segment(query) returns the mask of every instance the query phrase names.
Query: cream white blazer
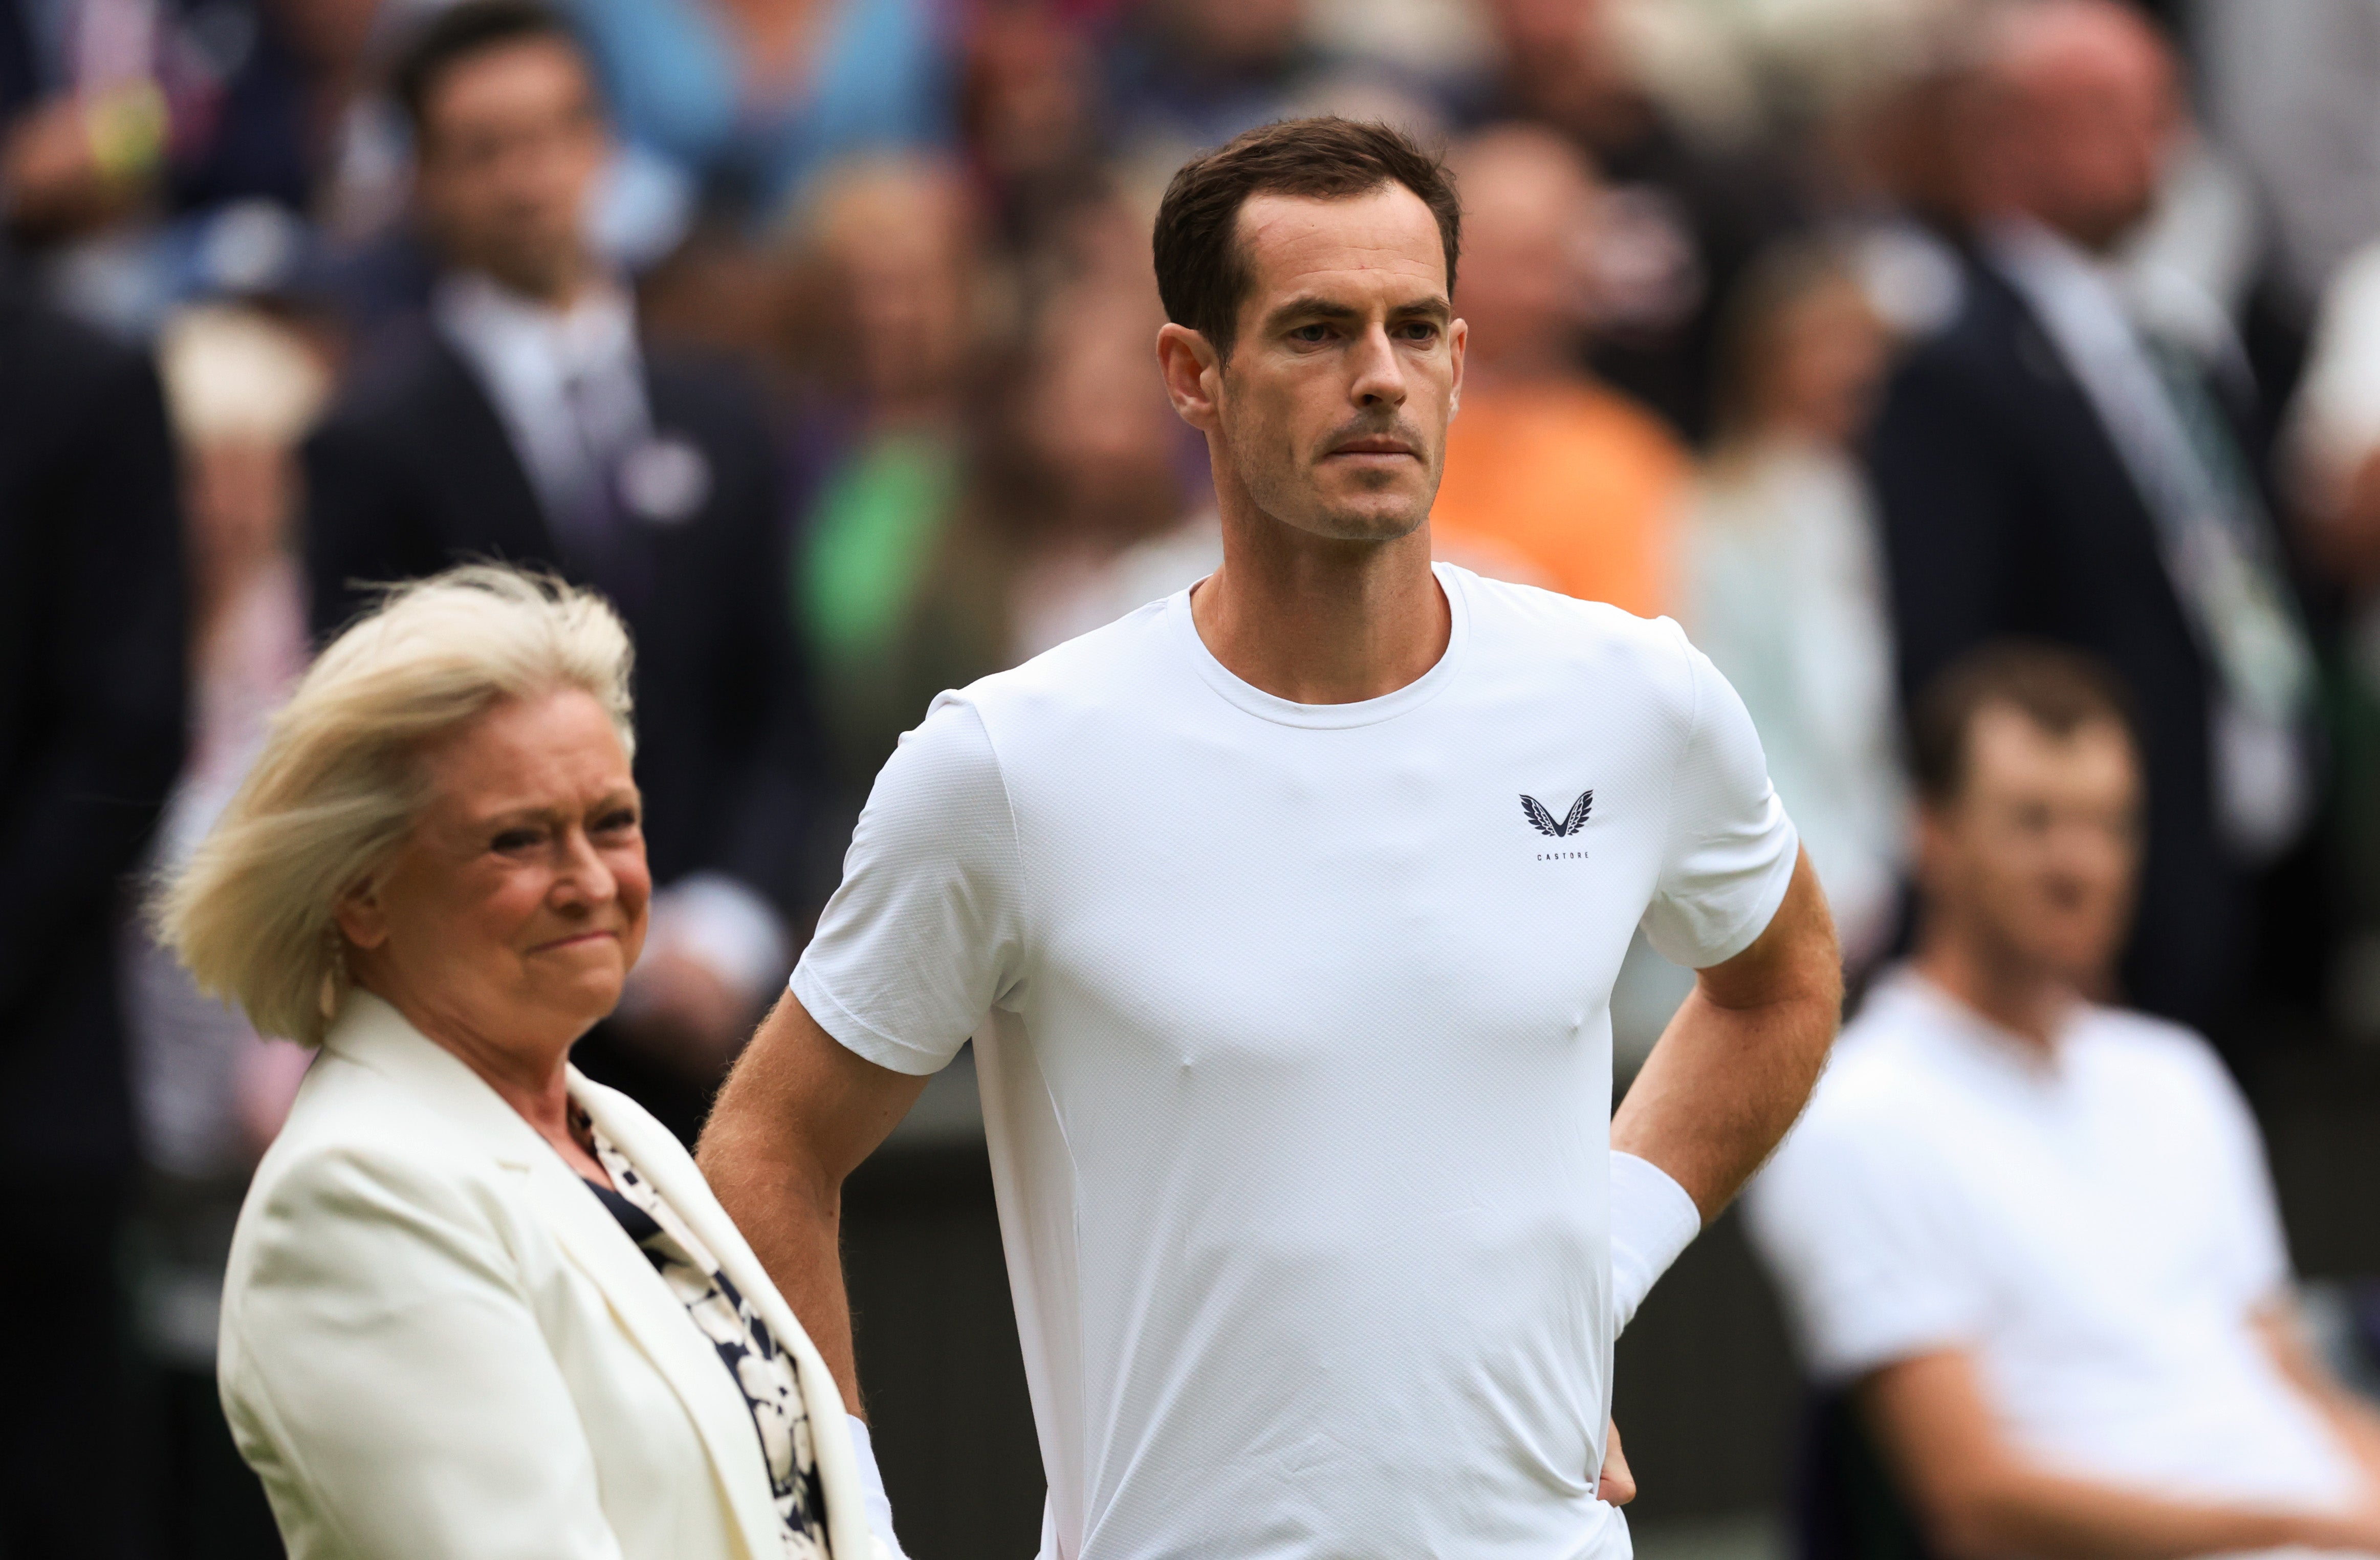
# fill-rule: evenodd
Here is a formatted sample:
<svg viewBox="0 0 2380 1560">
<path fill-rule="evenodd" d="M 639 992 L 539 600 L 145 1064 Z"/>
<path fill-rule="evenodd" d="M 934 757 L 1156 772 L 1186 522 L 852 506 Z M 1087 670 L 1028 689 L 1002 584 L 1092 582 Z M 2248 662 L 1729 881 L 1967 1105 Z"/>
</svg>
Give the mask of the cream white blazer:
<svg viewBox="0 0 2380 1560">
<path fill-rule="evenodd" d="M 783 1533 L 750 1410 L 719 1356 L 643 1253 L 553 1149 L 463 1064 L 377 998 L 358 991 L 331 1033 L 242 1206 L 225 1285 L 218 1369 L 223 1401 L 239 1451 L 262 1480 L 293 1560 L 776 1560 Z M 569 1092 L 699 1237 L 795 1360 L 809 1415 L 835 1560 L 883 1560 L 868 1526 L 842 1401 L 823 1361 L 681 1145 L 639 1105 L 571 1069 Z"/>
</svg>

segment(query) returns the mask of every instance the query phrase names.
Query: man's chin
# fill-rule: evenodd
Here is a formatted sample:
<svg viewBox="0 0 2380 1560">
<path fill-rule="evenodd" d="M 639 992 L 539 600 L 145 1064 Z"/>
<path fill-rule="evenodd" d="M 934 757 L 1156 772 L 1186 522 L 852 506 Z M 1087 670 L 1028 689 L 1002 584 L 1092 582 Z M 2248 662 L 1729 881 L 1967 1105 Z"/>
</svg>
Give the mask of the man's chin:
<svg viewBox="0 0 2380 1560">
<path fill-rule="evenodd" d="M 1430 495 L 1400 491 L 1336 495 L 1335 503 L 1327 497 L 1301 524 L 1301 528 L 1338 540 L 1378 542 L 1398 541 L 1419 530 L 1428 518 Z"/>
</svg>

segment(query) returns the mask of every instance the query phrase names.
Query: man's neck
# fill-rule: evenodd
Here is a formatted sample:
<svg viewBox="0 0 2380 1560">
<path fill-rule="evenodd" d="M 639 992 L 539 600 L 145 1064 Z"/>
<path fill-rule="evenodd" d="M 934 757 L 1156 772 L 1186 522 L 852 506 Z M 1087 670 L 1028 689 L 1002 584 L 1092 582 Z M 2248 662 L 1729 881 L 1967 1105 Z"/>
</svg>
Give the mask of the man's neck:
<svg viewBox="0 0 2380 1560">
<path fill-rule="evenodd" d="M 1443 657 L 1451 636 L 1451 611 L 1430 567 L 1428 527 L 1390 542 L 1340 542 L 1298 530 L 1262 513 L 1242 494 L 1222 502 L 1226 562 L 1192 595 L 1192 613 L 1201 639 L 1220 664 L 1242 680 L 1278 698 L 1308 705 L 1352 703 L 1387 695 L 1422 677 Z"/>
<path fill-rule="evenodd" d="M 1998 1028 L 2039 1052 L 2045 1060 L 2055 1054 L 2058 1037 L 2081 995 L 2071 981 L 2028 961 L 1984 948 L 1974 938 L 1939 932 L 1926 939 L 1912 963 L 1921 975 Z"/>
<path fill-rule="evenodd" d="M 564 316 L 603 290 L 609 282 L 601 267 L 587 263 L 567 266 L 543 276 L 505 275 L 485 268 L 472 268 L 477 274 L 511 299 Z"/>
</svg>

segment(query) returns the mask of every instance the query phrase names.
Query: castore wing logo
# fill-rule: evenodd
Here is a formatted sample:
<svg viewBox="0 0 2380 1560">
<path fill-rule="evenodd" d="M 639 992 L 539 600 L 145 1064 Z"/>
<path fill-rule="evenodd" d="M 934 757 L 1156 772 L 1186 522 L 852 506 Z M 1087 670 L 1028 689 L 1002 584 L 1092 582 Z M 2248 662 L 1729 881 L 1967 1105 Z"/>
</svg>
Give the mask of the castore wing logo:
<svg viewBox="0 0 2380 1560">
<path fill-rule="evenodd" d="M 1524 794 L 1521 798 L 1526 820 L 1543 835 L 1556 838 L 1567 837 L 1582 830 L 1589 817 L 1595 792 L 1589 788 L 1578 797 L 1564 818 L 1558 820 L 1545 805 L 1533 797 Z"/>
</svg>

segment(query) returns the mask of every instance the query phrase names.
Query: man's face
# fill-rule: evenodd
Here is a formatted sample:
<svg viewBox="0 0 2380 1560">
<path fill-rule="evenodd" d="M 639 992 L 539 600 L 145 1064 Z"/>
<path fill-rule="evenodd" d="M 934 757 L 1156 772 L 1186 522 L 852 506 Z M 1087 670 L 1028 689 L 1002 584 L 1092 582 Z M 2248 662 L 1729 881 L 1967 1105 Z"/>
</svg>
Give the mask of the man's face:
<svg viewBox="0 0 2380 1560">
<path fill-rule="evenodd" d="M 2146 23 L 2125 14 L 2086 9 L 2043 24 L 2041 34 L 2016 62 L 2004 108 L 2017 159 L 2021 202 L 2031 213 L 2090 249 L 2104 250 L 2120 239 L 2149 214 L 2184 124 L 2173 62 Z"/>
<path fill-rule="evenodd" d="M 2129 736 L 2111 721 L 2090 722 L 2059 737 L 2011 706 L 2001 703 L 1979 711 L 1970 733 L 1965 786 L 1955 798 L 1927 810 L 1921 823 L 1921 871 L 1933 912 L 1993 963 L 2062 979 L 2088 992 L 2105 988 L 2129 922 L 2140 851 L 2140 781 Z"/>
<path fill-rule="evenodd" d="M 595 91 L 581 55 L 564 40 L 538 36 L 493 47 L 453 64 L 434 83 L 423 104 L 416 187 L 426 217 L 450 259 L 533 296 L 545 297 L 568 285 L 585 263 L 584 213 L 609 150 Z"/>
<path fill-rule="evenodd" d="M 1577 343 L 1593 279 L 1589 274 L 1597 190 L 1578 154 L 1548 131 L 1507 129 L 1491 132 L 1455 153 L 1464 204 L 1463 311 L 1477 371 L 1574 372 Z"/>
<path fill-rule="evenodd" d="M 1260 510 L 1283 524 L 1328 539 L 1384 542 L 1409 534 L 1425 523 L 1439 481 L 1445 435 L 1460 385 L 1465 327 L 1451 317 L 1440 235 L 1431 212 L 1413 191 L 1393 184 L 1362 197 L 1328 201 L 1264 194 L 1249 199 L 1239 214 L 1238 238 L 1251 277 L 1232 356 L 1199 376 L 1213 407 L 1212 419 L 1193 418 L 1217 438 L 1218 480 L 1238 483 Z"/>
</svg>

